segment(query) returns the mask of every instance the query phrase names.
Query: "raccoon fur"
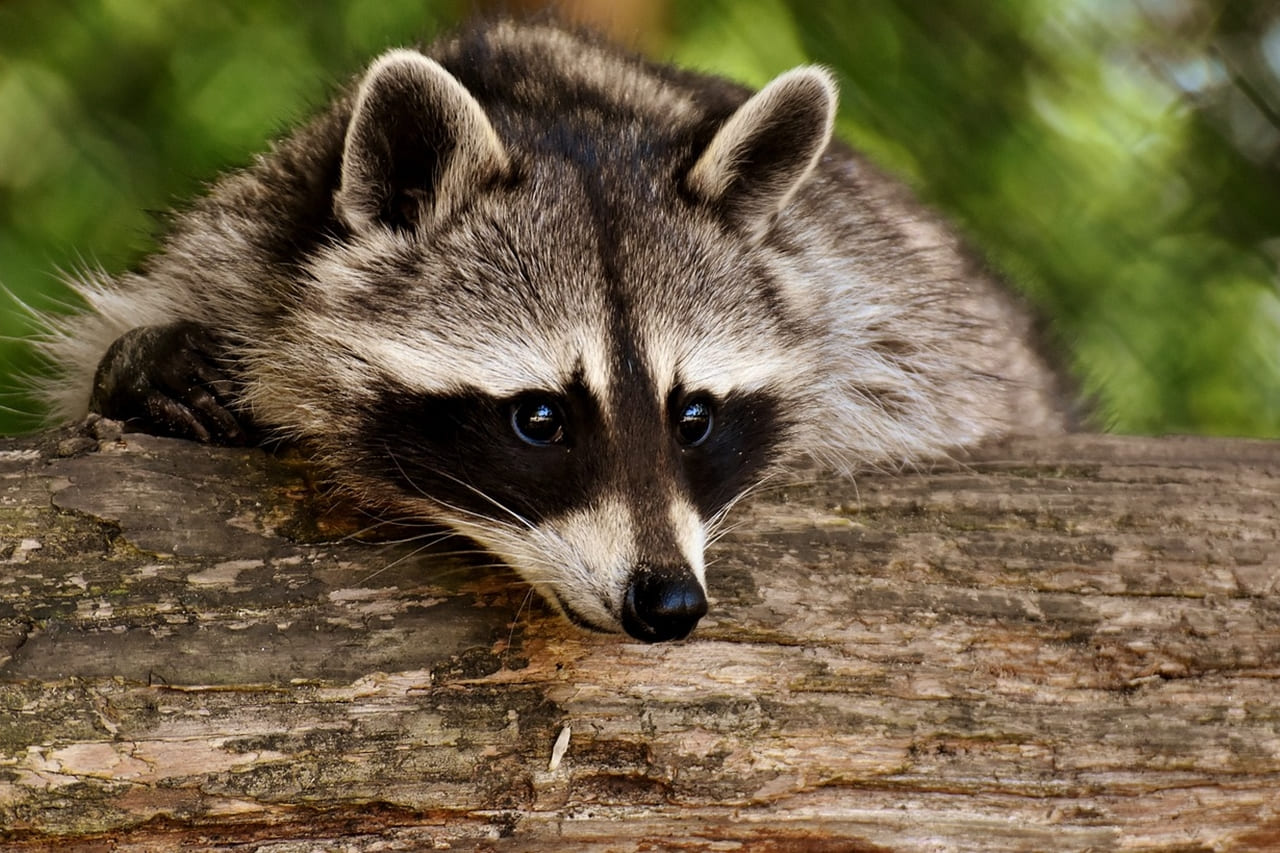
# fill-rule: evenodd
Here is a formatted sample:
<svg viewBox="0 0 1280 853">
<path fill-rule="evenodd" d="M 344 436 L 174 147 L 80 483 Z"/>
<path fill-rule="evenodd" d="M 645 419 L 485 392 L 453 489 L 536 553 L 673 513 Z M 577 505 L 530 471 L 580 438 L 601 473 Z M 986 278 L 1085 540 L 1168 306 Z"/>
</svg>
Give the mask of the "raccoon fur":
<svg viewBox="0 0 1280 853">
<path fill-rule="evenodd" d="M 1032 347 L 1028 315 L 972 262 L 951 232 L 895 184 L 832 138 L 836 83 L 821 67 L 796 67 L 755 93 L 724 80 L 647 62 L 594 38 L 551 25 L 491 21 L 443 38 L 423 51 L 394 49 L 376 60 L 328 109 L 176 216 L 162 247 L 131 274 L 78 281 L 88 311 L 56 322 L 43 347 L 58 371 L 50 402 L 64 419 L 95 410 L 139 430 L 220 443 L 297 441 L 358 499 L 443 523 L 501 557 L 577 625 L 657 642 L 687 636 L 707 610 L 703 546 L 729 507 L 763 478 L 806 456 L 841 471 L 906 464 L 1009 433 L 1063 429 L 1055 375 Z"/>
</svg>

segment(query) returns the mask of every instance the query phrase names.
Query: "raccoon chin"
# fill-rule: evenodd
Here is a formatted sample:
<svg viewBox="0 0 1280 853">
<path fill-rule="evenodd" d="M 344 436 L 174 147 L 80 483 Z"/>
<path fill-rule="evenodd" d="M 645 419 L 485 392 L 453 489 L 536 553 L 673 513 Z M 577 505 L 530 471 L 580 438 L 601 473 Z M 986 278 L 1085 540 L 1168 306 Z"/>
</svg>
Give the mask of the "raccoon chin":
<svg viewBox="0 0 1280 853">
<path fill-rule="evenodd" d="M 619 634 L 622 628 L 602 626 L 590 620 L 571 607 L 555 589 L 538 587 L 538 591 L 567 619 L 577 627 L 594 633 L 605 634 Z"/>
</svg>

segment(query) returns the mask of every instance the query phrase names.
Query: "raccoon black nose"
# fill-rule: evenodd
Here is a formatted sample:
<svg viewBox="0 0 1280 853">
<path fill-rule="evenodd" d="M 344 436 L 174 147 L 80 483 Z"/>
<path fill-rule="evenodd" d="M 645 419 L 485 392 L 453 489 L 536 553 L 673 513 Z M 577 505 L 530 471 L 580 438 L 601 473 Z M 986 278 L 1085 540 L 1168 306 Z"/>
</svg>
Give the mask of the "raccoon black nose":
<svg viewBox="0 0 1280 853">
<path fill-rule="evenodd" d="M 624 596 L 622 606 L 622 624 L 625 631 L 634 638 L 651 643 L 683 638 L 691 632 L 699 620 L 707 611 L 707 602 L 702 585 L 687 567 L 662 567 L 642 566 L 633 574 Z"/>
</svg>

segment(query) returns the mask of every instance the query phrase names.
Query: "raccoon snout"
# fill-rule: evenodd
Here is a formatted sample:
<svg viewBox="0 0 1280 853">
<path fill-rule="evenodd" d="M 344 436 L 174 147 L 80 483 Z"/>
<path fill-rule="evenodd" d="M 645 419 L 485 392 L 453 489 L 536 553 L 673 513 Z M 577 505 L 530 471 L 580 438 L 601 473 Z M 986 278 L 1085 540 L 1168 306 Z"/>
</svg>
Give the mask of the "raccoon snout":
<svg viewBox="0 0 1280 853">
<path fill-rule="evenodd" d="M 621 622 L 625 631 L 634 638 L 651 643 L 679 639 L 688 635 L 707 610 L 707 601 L 702 585 L 689 568 L 682 566 L 670 566 L 658 567 L 642 565 L 633 573 L 623 597 Z"/>
</svg>

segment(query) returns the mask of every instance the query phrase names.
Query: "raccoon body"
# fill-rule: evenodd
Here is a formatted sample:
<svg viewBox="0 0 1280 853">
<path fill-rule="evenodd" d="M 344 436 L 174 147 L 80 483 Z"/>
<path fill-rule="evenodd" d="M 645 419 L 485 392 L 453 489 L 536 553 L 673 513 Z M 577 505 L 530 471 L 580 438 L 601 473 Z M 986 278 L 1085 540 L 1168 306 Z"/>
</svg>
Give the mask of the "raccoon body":
<svg viewBox="0 0 1280 853">
<path fill-rule="evenodd" d="M 423 51 L 389 51 L 321 115 L 177 216 L 162 248 L 134 273 L 79 282 L 90 311 L 58 322 L 45 347 L 60 372 L 51 402 L 68 419 L 92 408 L 139 429 L 225 443 L 270 439 L 300 442 L 357 498 L 445 523 L 499 555 L 578 625 L 654 641 L 684 637 L 707 610 L 703 551 L 709 531 L 739 496 L 796 457 L 811 456 L 841 471 L 907 463 L 1003 434 L 1062 429 L 1054 375 L 1032 348 L 1026 314 L 971 263 L 953 236 L 899 187 L 831 139 L 836 86 L 821 68 L 795 68 L 755 94 L 726 81 L 651 64 L 590 38 L 549 26 L 503 22 L 476 26 Z"/>
</svg>

